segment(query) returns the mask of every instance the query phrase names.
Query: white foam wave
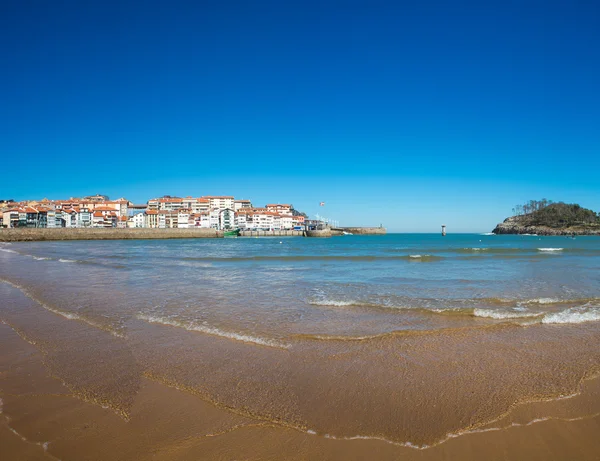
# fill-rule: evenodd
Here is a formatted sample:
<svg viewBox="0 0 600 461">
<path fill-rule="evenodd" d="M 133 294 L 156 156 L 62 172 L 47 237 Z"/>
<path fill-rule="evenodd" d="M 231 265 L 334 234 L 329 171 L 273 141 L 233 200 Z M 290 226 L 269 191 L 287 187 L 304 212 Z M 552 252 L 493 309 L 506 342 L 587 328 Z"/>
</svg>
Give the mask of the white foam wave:
<svg viewBox="0 0 600 461">
<path fill-rule="evenodd" d="M 561 300 L 560 299 L 552 298 L 535 298 L 523 302 L 523 303 L 530 304 L 552 304 L 561 302 Z"/>
<path fill-rule="evenodd" d="M 600 308 L 595 308 L 587 310 L 580 308 L 570 308 L 557 313 L 548 314 L 542 319 L 542 323 L 547 324 L 575 324 L 593 321 L 600 321 Z"/>
<path fill-rule="evenodd" d="M 492 232 L 487 232 L 489 233 L 482 233 L 479 235 L 489 236 L 493 236 L 497 235 Z"/>
<path fill-rule="evenodd" d="M 78 262 L 74 260 L 64 259 L 60 258 L 62 259 L 59 259 L 59 262 L 66 263 L 73 263 Z"/>
<path fill-rule="evenodd" d="M 476 247 L 472 248 L 464 248 L 464 250 L 477 251 L 485 251 L 489 250 L 489 248 L 485 248 Z"/>
<path fill-rule="evenodd" d="M 341 307 L 354 305 L 357 303 L 354 301 L 332 300 L 324 299 L 322 300 L 317 300 L 309 301 L 309 304 L 313 305 L 322 306 L 330 306 Z"/>
<path fill-rule="evenodd" d="M 509 319 L 527 318 L 536 317 L 543 315 L 543 313 L 535 313 L 519 311 L 504 311 L 500 310 L 484 309 L 477 308 L 473 310 L 473 315 L 477 317 L 491 318 L 500 320 Z"/>
<path fill-rule="evenodd" d="M 42 257 L 32 256 L 34 260 L 38 260 L 39 261 L 44 260 L 48 260 L 51 258 L 47 257 Z"/>
<path fill-rule="evenodd" d="M 291 345 L 274 340 L 233 332 L 221 330 L 211 326 L 195 324 L 195 323 L 187 321 L 182 321 L 166 317 L 140 314 L 136 318 L 146 321 L 150 323 L 159 324 L 183 328 L 189 331 L 195 331 L 203 333 L 244 342 L 247 342 L 265 346 L 285 349 L 289 349 Z"/>
<path fill-rule="evenodd" d="M 561 251 L 564 249 L 562 248 L 537 248 L 538 251 L 545 252 L 556 252 Z"/>
<path fill-rule="evenodd" d="M 1 251 L 9 253 L 13 253 L 17 254 L 17 251 L 9 249 L 4 248 L 0 248 L 0 252 Z"/>
<path fill-rule="evenodd" d="M 414 254 L 416 255 L 409 255 L 410 258 L 414 258 L 417 259 L 422 258 L 422 255 L 418 254 Z"/>
</svg>

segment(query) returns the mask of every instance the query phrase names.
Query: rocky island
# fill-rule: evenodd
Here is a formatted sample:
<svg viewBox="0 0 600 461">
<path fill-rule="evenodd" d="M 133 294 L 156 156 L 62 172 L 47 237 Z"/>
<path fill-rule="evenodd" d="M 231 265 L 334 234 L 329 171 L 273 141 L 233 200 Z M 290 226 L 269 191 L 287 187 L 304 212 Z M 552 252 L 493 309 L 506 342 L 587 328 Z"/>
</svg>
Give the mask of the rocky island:
<svg viewBox="0 0 600 461">
<path fill-rule="evenodd" d="M 576 204 L 568 204 L 561 202 L 555 203 L 543 199 L 539 201 L 533 200 L 524 205 L 519 205 L 513 209 L 514 215 L 497 225 L 492 232 L 496 234 L 526 234 L 549 235 L 600 235 L 600 214 Z"/>
</svg>

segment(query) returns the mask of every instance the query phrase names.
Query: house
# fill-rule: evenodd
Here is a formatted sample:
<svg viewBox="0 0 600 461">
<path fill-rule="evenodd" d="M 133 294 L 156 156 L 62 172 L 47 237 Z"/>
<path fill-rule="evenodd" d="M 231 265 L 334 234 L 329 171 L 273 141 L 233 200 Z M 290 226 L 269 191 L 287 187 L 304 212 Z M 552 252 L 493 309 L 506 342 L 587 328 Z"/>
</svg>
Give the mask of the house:
<svg viewBox="0 0 600 461">
<path fill-rule="evenodd" d="M 3 212 L 3 225 L 11 228 L 20 226 L 19 225 L 19 209 L 17 208 L 15 209 L 10 209 Z"/>
<path fill-rule="evenodd" d="M 209 218 L 210 228 L 216 229 L 218 230 L 219 229 L 220 221 L 220 210 L 217 208 L 210 210 L 209 214 Z"/>
<path fill-rule="evenodd" d="M 164 197 L 152 199 L 148 201 L 148 210 L 157 211 L 175 211 L 181 208 L 184 208 L 183 199 L 178 197 L 164 196 Z"/>
<path fill-rule="evenodd" d="M 58 210 L 47 210 L 47 228 L 58 228 L 65 227 L 65 222 L 62 211 Z"/>
<path fill-rule="evenodd" d="M 142 212 L 135 214 L 129 218 L 128 223 L 127 222 L 128 227 L 141 228 L 147 227 L 146 226 L 146 221 L 145 214 Z"/>
<path fill-rule="evenodd" d="M 292 205 L 286 204 L 268 204 L 264 207 L 269 211 L 278 213 L 282 215 L 287 215 L 291 216 L 292 214 Z"/>
<path fill-rule="evenodd" d="M 181 228 L 187 228 L 189 227 L 190 211 L 185 209 L 184 209 L 177 211 L 177 225 L 174 227 Z"/>
<path fill-rule="evenodd" d="M 152 228 L 158 228 L 159 226 L 158 212 L 157 210 L 153 210 L 147 209 L 144 214 L 143 212 L 145 225 L 141 227 Z"/>
<path fill-rule="evenodd" d="M 235 211 L 231 208 L 227 208 L 219 210 L 219 229 L 221 230 L 230 229 L 234 228 L 235 224 Z"/>
<path fill-rule="evenodd" d="M 234 202 L 235 200 L 233 196 L 203 196 L 205 197 L 200 197 L 209 201 L 209 208 L 212 209 L 216 208 L 220 209 L 224 209 L 228 208 L 233 210 L 235 209 Z"/>
<path fill-rule="evenodd" d="M 196 227 L 205 228 L 209 228 L 211 227 L 210 222 L 210 213 L 208 212 L 202 212 L 194 215 L 194 226 Z"/>
<path fill-rule="evenodd" d="M 294 228 L 294 220 L 292 216 L 286 215 L 280 215 L 280 223 L 281 229 L 286 230 L 290 230 Z"/>
<path fill-rule="evenodd" d="M 242 209 L 247 209 L 252 208 L 252 204 L 250 200 L 234 200 L 234 211 L 238 211 Z"/>
</svg>

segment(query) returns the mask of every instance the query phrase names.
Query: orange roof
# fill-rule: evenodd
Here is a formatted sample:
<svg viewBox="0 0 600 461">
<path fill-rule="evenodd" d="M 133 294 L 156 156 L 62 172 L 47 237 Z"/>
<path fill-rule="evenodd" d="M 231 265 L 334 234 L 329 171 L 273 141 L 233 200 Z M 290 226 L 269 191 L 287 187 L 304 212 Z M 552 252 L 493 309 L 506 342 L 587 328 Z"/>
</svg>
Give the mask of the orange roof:
<svg viewBox="0 0 600 461">
<path fill-rule="evenodd" d="M 289 208 L 292 206 L 288 204 L 267 204 L 266 206 L 267 208 L 276 207 L 284 207 Z"/>
<path fill-rule="evenodd" d="M 115 208 L 107 206 L 97 206 L 93 209 L 96 211 L 115 211 Z"/>
<path fill-rule="evenodd" d="M 102 212 L 98 211 L 97 211 L 93 213 L 93 216 L 96 217 L 103 217 L 103 216 Z"/>
<path fill-rule="evenodd" d="M 154 210 L 147 210 L 146 213 L 148 215 L 154 215 L 158 214 L 158 211 Z"/>
</svg>

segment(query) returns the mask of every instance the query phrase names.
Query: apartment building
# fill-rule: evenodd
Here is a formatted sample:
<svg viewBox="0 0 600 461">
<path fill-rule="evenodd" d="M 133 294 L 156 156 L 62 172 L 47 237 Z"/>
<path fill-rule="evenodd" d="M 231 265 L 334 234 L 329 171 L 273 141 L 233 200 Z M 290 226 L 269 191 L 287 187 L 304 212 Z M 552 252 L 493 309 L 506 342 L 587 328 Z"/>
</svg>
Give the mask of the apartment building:
<svg viewBox="0 0 600 461">
<path fill-rule="evenodd" d="M 292 205 L 286 204 L 267 204 L 265 207 L 268 211 L 277 213 L 283 215 L 287 215 L 291 216 L 292 214 Z"/>
<path fill-rule="evenodd" d="M 212 209 L 216 208 L 221 209 L 235 209 L 235 200 L 233 196 L 204 196 L 200 197 L 209 201 L 209 208 Z"/>
</svg>

